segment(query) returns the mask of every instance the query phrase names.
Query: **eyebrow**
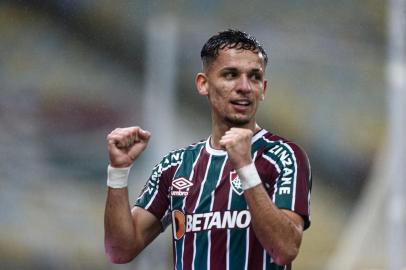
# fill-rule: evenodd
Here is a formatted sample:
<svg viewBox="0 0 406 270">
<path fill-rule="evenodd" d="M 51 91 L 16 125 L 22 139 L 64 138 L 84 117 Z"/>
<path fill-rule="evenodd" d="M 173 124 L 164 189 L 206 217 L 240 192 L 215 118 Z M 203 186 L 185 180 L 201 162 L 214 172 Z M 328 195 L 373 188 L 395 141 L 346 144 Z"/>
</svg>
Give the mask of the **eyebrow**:
<svg viewBox="0 0 406 270">
<path fill-rule="evenodd" d="M 253 69 L 251 69 L 250 72 L 257 73 L 261 73 L 265 72 L 261 69 L 255 68 Z"/>
<path fill-rule="evenodd" d="M 232 67 L 225 67 L 220 70 L 221 71 L 238 71 L 238 68 Z"/>
<path fill-rule="evenodd" d="M 225 67 L 220 70 L 221 72 L 226 71 L 240 71 L 240 69 L 233 67 Z M 256 73 L 261 72 L 261 73 L 265 72 L 261 69 L 257 68 L 252 68 L 254 69 L 250 69 L 248 72 L 252 73 Z"/>
</svg>

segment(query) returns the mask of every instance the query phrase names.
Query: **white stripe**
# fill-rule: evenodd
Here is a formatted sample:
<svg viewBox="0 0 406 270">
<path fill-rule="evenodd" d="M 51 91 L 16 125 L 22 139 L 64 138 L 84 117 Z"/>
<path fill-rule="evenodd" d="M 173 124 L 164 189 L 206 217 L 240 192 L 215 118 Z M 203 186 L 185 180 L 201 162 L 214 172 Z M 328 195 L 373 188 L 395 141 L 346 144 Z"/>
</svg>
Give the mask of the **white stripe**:
<svg viewBox="0 0 406 270">
<path fill-rule="evenodd" d="M 229 260 L 230 258 L 230 229 L 227 229 L 227 239 L 226 256 L 226 269 L 229 270 L 230 264 Z M 228 206 L 227 210 L 231 210 L 232 195 L 233 193 L 231 186 L 230 185 L 229 193 Z"/>
<path fill-rule="evenodd" d="M 196 203 L 195 210 L 194 208 L 193 213 L 196 213 L 197 208 L 200 202 L 201 197 L 203 192 L 204 186 L 205 182 L 206 184 L 208 172 L 211 164 L 211 156 L 207 165 L 207 166 L 205 174 L 204 179 L 201 184 L 200 186 L 200 190 L 197 202 Z M 192 269 L 195 269 L 194 263 L 196 255 L 196 240 L 197 236 L 196 233 L 194 238 L 193 245 L 193 254 L 192 265 Z"/>
<path fill-rule="evenodd" d="M 252 137 L 252 143 L 259 139 L 260 138 L 267 133 L 267 130 L 263 129 L 261 130 Z"/>
<path fill-rule="evenodd" d="M 278 182 L 276 180 L 274 186 L 274 191 L 272 195 L 272 199 L 273 203 L 276 203 L 276 193 L 278 189 L 277 186 Z"/>
<path fill-rule="evenodd" d="M 221 181 L 224 169 L 227 159 L 228 158 L 226 158 L 223 163 L 219 176 L 217 180 L 216 188 L 212 191 L 211 199 L 210 210 L 208 211 L 213 211 L 214 199 L 214 195 L 215 191 L 219 185 Z M 207 268 L 210 269 L 210 262 L 211 258 L 210 254 L 211 250 L 211 230 L 208 230 L 208 249 L 207 264 Z"/>
<path fill-rule="evenodd" d="M 216 149 L 212 148 L 210 144 L 211 136 L 209 136 L 209 137 L 206 141 L 206 146 L 205 144 L 206 150 L 210 155 L 218 156 L 222 156 L 227 155 L 227 152 L 224 150 Z"/>
<path fill-rule="evenodd" d="M 258 151 L 255 151 L 253 155 L 252 159 L 255 163 L 255 160 L 257 156 Z"/>
<path fill-rule="evenodd" d="M 200 157 L 202 150 L 203 152 L 204 147 L 201 147 L 201 148 L 197 157 L 192 166 L 191 175 L 190 173 L 189 180 L 191 180 L 192 182 L 192 178 L 194 174 L 194 168 L 196 165 Z M 177 261 L 178 257 L 177 256 L 176 247 L 177 243 L 178 242 L 174 241 L 175 243 L 175 267 L 176 269 Z M 181 250 L 183 255 L 184 246 L 184 244 L 185 242 L 183 238 L 182 245 Z M 173 197 L 171 196 L 170 195 L 171 199 L 171 206 L 169 207 L 173 208 Z M 182 209 L 184 209 L 185 199 L 184 197 L 183 202 Z M 179 166 L 176 171 L 174 175 L 176 175 L 176 174 L 178 170 L 181 166 Z M 181 263 L 181 268 L 183 268 L 183 261 Z M 183 260 L 183 256 L 182 257 L 181 259 Z M 183 158 L 182 156 L 182 160 L 183 162 Z"/>
<path fill-rule="evenodd" d="M 275 160 L 268 156 L 264 154 L 262 154 L 262 157 L 269 161 L 273 166 L 274 164 L 274 166 L 278 173 L 279 174 L 281 173 L 281 169 Z M 272 196 L 272 200 L 275 204 L 275 199 L 277 188 L 277 181 L 275 181 L 274 187 L 274 191 Z M 272 142 L 268 140 L 264 138 L 267 142 Z"/>
<path fill-rule="evenodd" d="M 211 269 L 210 267 L 210 263 L 211 255 L 210 257 L 211 245 L 211 230 L 208 230 L 208 249 L 207 253 L 208 251 L 207 256 L 207 269 Z"/>
<path fill-rule="evenodd" d="M 279 166 L 276 162 L 275 160 L 274 160 L 270 157 L 264 154 L 263 153 L 262 157 L 269 161 L 273 166 L 274 164 L 274 166 L 278 173 L 282 172 L 281 171 L 280 167 Z"/>
<path fill-rule="evenodd" d="M 177 250 L 177 246 L 176 248 L 178 242 L 177 241 L 173 241 L 175 245 L 175 269 L 176 267 L 178 258 L 176 250 Z M 170 207 L 172 211 L 173 209 L 173 196 L 170 196 Z M 181 166 L 180 164 L 176 170 L 174 174 L 174 176 L 176 175 L 178 171 Z M 173 223 L 172 225 L 172 226 L 174 230 Z M 182 245 L 182 249 L 183 251 L 183 247 Z M 173 235 L 172 236 L 173 238 Z M 184 241 L 183 242 L 184 244 Z"/>
<path fill-rule="evenodd" d="M 265 249 L 264 248 L 263 255 L 263 270 L 266 270 L 267 264 L 266 258 L 266 254 L 267 254 Z"/>
<path fill-rule="evenodd" d="M 196 159 L 193 165 L 192 164 L 192 169 L 191 173 L 189 177 L 189 179 L 191 182 L 194 175 L 194 168 L 196 165 L 199 159 L 204 148 L 203 146 L 202 146 Z"/>
<path fill-rule="evenodd" d="M 245 265 L 245 269 L 248 270 L 249 253 L 249 241 L 250 237 L 249 235 L 250 227 L 248 227 L 246 231 L 246 252 Z"/>
</svg>

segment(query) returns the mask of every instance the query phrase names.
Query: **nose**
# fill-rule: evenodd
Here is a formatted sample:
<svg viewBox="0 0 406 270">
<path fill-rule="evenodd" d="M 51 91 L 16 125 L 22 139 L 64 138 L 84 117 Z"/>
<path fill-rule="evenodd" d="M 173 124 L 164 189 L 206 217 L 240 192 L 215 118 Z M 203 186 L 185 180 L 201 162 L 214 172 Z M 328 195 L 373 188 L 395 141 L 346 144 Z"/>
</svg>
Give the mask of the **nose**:
<svg viewBox="0 0 406 270">
<path fill-rule="evenodd" d="M 237 91 L 244 92 L 250 92 L 252 89 L 251 83 L 248 76 L 244 74 L 240 76 L 239 81 L 238 79 Z"/>
</svg>

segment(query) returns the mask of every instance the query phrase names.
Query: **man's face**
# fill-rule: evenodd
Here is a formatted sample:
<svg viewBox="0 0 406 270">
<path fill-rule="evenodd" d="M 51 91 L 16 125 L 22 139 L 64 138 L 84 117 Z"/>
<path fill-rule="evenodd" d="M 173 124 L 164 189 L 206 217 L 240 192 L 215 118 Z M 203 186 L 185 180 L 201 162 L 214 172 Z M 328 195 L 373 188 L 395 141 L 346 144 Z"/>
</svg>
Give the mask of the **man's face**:
<svg viewBox="0 0 406 270">
<path fill-rule="evenodd" d="M 265 93 L 266 83 L 264 79 L 264 64 L 263 57 L 260 53 L 256 53 L 249 50 L 233 49 L 220 49 L 217 58 L 205 69 L 205 78 L 200 78 L 204 81 L 199 89 L 199 74 L 197 80 L 199 91 L 202 95 L 207 95 L 212 108 L 213 120 L 222 122 L 230 126 L 243 126 L 255 122 L 255 116 L 259 103 L 263 98 Z"/>
</svg>

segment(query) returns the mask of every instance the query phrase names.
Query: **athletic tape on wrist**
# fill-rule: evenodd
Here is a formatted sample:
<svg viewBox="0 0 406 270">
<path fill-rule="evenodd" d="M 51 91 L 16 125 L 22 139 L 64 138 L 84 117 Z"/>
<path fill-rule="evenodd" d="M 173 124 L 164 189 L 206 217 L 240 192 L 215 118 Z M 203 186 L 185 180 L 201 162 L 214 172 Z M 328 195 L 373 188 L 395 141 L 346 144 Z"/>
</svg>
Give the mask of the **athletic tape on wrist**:
<svg viewBox="0 0 406 270">
<path fill-rule="evenodd" d="M 116 168 L 109 165 L 108 164 L 107 175 L 107 186 L 111 187 L 112 188 L 123 188 L 127 187 L 128 183 L 128 178 L 131 167 L 131 166 L 123 168 Z"/>
<path fill-rule="evenodd" d="M 236 170 L 241 182 L 242 188 L 244 190 L 254 187 L 260 184 L 261 184 L 261 180 L 259 176 L 256 168 L 253 162 L 250 164 L 245 166 L 241 168 Z"/>
</svg>

